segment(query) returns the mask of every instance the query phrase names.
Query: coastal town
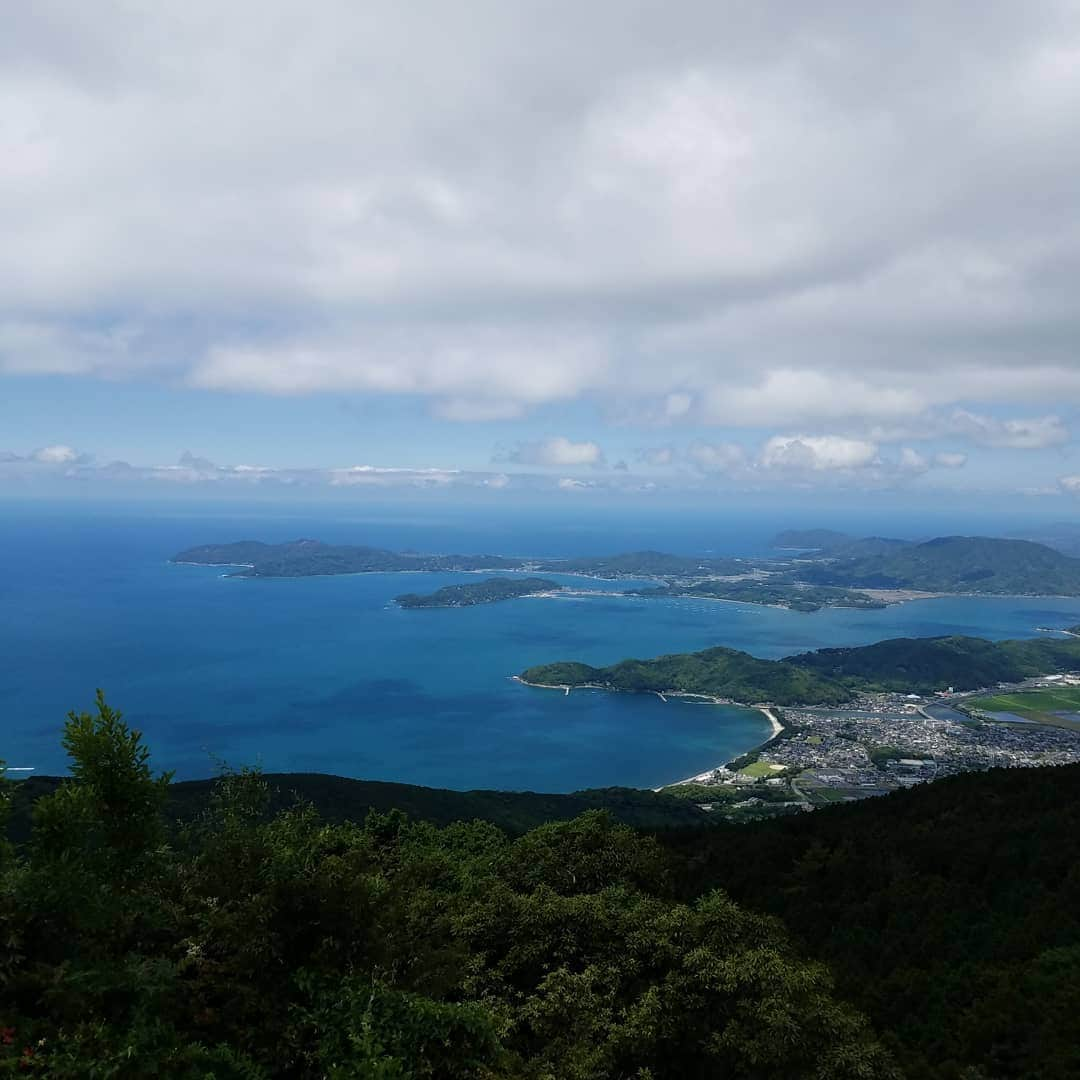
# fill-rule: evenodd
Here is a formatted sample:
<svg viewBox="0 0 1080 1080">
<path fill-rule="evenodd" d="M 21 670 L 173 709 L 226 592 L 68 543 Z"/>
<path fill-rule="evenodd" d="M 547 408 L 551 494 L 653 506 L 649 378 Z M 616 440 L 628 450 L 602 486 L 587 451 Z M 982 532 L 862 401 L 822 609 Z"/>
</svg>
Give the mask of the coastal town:
<svg viewBox="0 0 1080 1080">
<path fill-rule="evenodd" d="M 1080 677 L 1049 675 L 1005 687 L 956 694 L 947 688 L 932 696 L 894 693 L 865 694 L 843 707 L 793 707 L 782 710 L 759 705 L 774 725 L 774 735 L 758 749 L 666 790 L 675 792 L 681 787 L 715 789 L 716 800 L 701 792 L 701 808 L 749 819 L 807 810 L 831 803 L 864 799 L 963 772 L 999 768 L 1050 766 L 1080 762 L 1080 715 L 1064 712 L 1031 718 L 1020 713 L 991 712 L 982 706 L 996 691 L 1007 690 L 1013 700 L 1034 699 L 1040 692 L 1077 697 Z"/>
</svg>

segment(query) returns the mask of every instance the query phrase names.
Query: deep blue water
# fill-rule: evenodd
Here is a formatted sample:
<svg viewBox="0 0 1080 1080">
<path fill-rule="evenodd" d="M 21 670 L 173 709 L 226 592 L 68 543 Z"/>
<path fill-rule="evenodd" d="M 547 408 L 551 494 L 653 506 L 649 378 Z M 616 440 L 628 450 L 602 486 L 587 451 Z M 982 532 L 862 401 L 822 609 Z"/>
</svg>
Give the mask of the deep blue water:
<svg viewBox="0 0 1080 1080">
<path fill-rule="evenodd" d="M 84 507 L 0 503 L 0 759 L 53 774 L 65 768 L 58 737 L 67 709 L 88 707 L 98 685 L 146 735 L 158 766 L 176 769 L 180 778 L 209 775 L 221 759 L 233 765 L 259 762 L 268 770 L 309 770 L 458 788 L 487 787 L 560 791 L 612 784 L 652 786 L 701 771 L 762 741 L 768 725 L 754 712 L 595 692 L 562 693 L 521 687 L 508 676 L 534 663 L 573 657 L 596 663 L 723 644 L 771 657 L 826 645 L 866 643 L 891 636 L 966 633 L 998 638 L 1032 635 L 1036 626 L 1080 624 L 1080 600 L 938 599 L 872 612 L 834 610 L 808 614 L 701 600 L 648 601 L 628 598 L 531 598 L 462 610 L 401 611 L 389 603 L 395 594 L 476 578 L 465 575 L 376 575 L 268 581 L 227 580 L 214 568 L 169 565 L 168 556 L 190 544 L 250 537 L 277 541 L 301 535 L 402 548 L 560 555 L 653 547 L 674 551 L 763 552 L 772 533 L 789 522 L 653 515 L 553 521 L 538 512 L 482 521 L 472 512 L 342 514 L 176 508 L 141 514 Z"/>
</svg>

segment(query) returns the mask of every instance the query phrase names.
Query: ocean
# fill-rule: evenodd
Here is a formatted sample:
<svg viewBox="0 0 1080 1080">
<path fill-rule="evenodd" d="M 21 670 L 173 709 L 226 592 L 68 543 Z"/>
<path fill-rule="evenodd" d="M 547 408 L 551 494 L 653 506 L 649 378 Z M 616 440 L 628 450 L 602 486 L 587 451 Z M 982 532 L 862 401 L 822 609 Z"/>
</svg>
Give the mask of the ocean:
<svg viewBox="0 0 1080 1080">
<path fill-rule="evenodd" d="M 724 644 L 770 658 L 828 645 L 854 645 L 896 636 L 966 633 L 995 638 L 1031 636 L 1039 626 L 1080 624 L 1080 600 L 959 598 L 918 601 L 880 611 L 831 610 L 808 613 L 693 599 L 647 600 L 620 597 L 528 598 L 474 608 L 401 611 L 391 601 L 395 595 L 477 578 L 458 574 L 382 574 L 283 580 L 228 579 L 216 568 L 171 565 L 168 557 L 189 545 L 245 538 L 278 541 L 302 536 L 415 550 L 555 556 L 653 548 L 684 553 L 761 554 L 778 528 L 809 523 L 721 514 L 505 512 L 497 517 L 472 508 L 294 507 L 169 504 L 138 509 L 89 503 L 0 502 L 0 755 L 9 765 L 55 775 L 66 767 L 59 736 L 68 710 L 90 708 L 96 686 L 144 733 L 156 767 L 174 769 L 179 779 L 211 775 L 221 766 L 261 765 L 266 771 L 315 771 L 460 789 L 489 788 L 561 792 L 608 785 L 656 786 L 702 771 L 754 746 L 768 736 L 768 723 L 755 711 L 588 691 L 562 692 L 524 687 L 509 678 L 529 665 L 570 658 L 597 664 Z M 614 590 L 623 585 L 589 582 L 587 587 Z"/>
</svg>

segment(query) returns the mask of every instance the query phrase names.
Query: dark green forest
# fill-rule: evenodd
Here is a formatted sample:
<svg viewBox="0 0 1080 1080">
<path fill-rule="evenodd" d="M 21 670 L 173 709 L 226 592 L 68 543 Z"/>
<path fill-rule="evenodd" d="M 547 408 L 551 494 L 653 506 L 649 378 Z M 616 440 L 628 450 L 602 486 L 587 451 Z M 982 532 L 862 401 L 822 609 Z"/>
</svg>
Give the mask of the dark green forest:
<svg viewBox="0 0 1080 1080">
<path fill-rule="evenodd" d="M 1030 1077 L 1062 1080 L 1080 1072 L 1080 767 L 971 774 L 874 800 L 759 824 L 632 828 L 599 808 L 517 833 L 483 820 L 450 821 L 493 793 L 442 793 L 386 784 L 381 797 L 407 799 L 412 813 L 374 809 L 351 821 L 349 810 L 373 806 L 370 785 L 350 798 L 346 780 L 307 785 L 308 799 L 256 771 L 226 772 L 212 784 L 176 785 L 155 770 L 140 736 L 100 697 L 95 712 L 70 716 L 64 734 L 71 776 L 61 782 L 4 784 L 2 807 L 15 825 L 0 851 L 0 1076 L 111 1077 L 633 1080 L 692 1078 Z"/>
</svg>

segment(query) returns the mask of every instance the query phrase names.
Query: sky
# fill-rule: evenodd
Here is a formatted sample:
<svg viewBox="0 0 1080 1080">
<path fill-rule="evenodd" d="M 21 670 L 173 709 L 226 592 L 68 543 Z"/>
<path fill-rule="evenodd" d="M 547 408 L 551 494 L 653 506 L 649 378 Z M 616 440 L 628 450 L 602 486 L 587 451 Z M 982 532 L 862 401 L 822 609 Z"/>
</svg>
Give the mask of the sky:
<svg viewBox="0 0 1080 1080">
<path fill-rule="evenodd" d="M 868 496 L 956 503 L 1006 497 L 1067 516 L 1080 496 L 1080 4 L 1069 2 L 817 2 L 483 0 L 387 2 L 37 0 L 5 4 L 0 49 L 0 498 L 9 494 L 288 493 L 455 492 L 499 499 L 821 497 L 854 505 Z"/>
</svg>

